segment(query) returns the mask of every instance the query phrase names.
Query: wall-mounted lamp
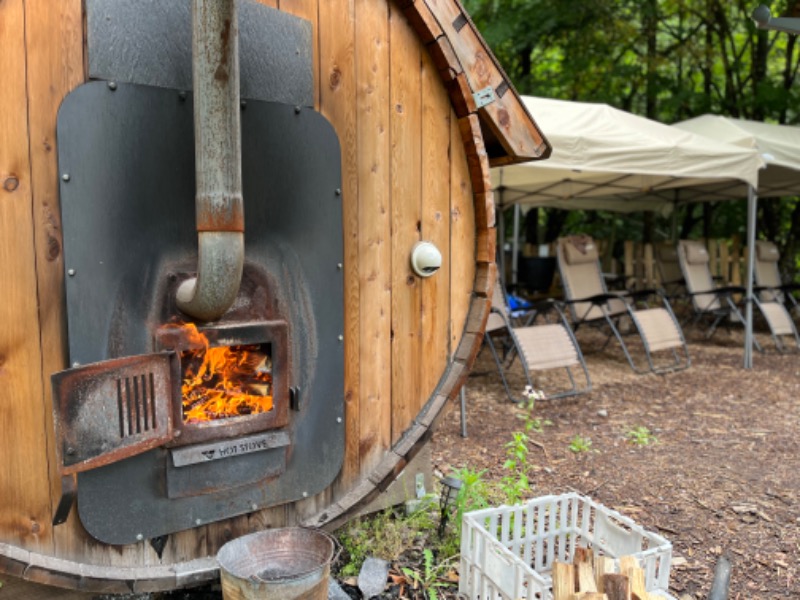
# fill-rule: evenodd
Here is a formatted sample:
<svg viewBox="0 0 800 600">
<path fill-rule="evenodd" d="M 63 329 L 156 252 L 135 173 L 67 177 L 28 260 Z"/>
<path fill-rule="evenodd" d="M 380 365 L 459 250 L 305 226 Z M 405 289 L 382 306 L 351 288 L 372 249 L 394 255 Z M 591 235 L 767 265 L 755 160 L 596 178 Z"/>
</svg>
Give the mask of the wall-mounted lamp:
<svg viewBox="0 0 800 600">
<path fill-rule="evenodd" d="M 411 257 L 411 266 L 414 273 L 420 277 L 426 278 L 431 276 L 438 271 L 442 264 L 442 254 L 432 242 L 421 241 L 416 243 L 412 248 Z"/>
</svg>

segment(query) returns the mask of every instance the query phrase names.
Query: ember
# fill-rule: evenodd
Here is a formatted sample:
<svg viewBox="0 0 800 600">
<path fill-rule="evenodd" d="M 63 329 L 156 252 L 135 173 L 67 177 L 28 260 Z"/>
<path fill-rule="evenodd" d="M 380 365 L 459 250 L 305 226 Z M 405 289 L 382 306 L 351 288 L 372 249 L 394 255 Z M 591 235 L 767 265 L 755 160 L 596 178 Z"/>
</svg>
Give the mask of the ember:
<svg viewBox="0 0 800 600">
<path fill-rule="evenodd" d="M 193 323 L 178 325 L 190 344 L 191 348 L 180 352 L 182 371 L 182 402 L 184 423 L 194 423 L 268 412 L 273 408 L 272 385 L 272 364 L 268 344 L 210 347 L 208 340 Z"/>
</svg>

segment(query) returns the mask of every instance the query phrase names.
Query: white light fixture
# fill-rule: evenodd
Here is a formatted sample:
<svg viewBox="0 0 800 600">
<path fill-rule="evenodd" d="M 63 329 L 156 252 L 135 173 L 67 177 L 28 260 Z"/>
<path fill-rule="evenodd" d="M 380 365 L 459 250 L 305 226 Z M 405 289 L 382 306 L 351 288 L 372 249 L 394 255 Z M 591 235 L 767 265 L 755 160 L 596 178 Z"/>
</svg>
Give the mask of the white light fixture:
<svg viewBox="0 0 800 600">
<path fill-rule="evenodd" d="M 416 243 L 412 248 L 411 257 L 411 266 L 414 273 L 421 277 L 426 278 L 431 276 L 438 271 L 442 264 L 442 254 L 432 242 L 421 241 Z"/>
<path fill-rule="evenodd" d="M 772 18 L 770 9 L 764 5 L 759 5 L 753 12 L 751 16 L 758 29 L 763 29 L 781 31 L 796 35 L 800 32 L 800 18 L 792 18 L 788 17 L 778 18 Z"/>
</svg>

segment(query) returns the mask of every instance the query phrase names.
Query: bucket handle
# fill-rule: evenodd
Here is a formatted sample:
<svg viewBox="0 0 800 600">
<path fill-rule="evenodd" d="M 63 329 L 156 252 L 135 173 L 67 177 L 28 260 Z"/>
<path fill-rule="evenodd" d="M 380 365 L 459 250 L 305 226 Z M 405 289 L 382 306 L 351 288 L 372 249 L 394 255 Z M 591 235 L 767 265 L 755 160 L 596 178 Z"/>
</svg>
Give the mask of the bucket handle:
<svg viewBox="0 0 800 600">
<path fill-rule="evenodd" d="M 328 565 L 335 563 L 338 559 L 343 549 L 343 547 L 334 536 L 324 530 L 311 527 L 300 527 L 300 528 L 320 534 L 330 540 L 334 548 L 334 553 L 327 563 Z M 280 580 L 279 579 L 273 580 L 261 578 L 257 573 L 250 576 L 250 580 L 256 583 L 273 583 Z M 293 575 L 293 578 L 298 578 L 306 576 L 315 571 L 323 565 L 321 565 L 310 570 L 298 573 Z"/>
</svg>

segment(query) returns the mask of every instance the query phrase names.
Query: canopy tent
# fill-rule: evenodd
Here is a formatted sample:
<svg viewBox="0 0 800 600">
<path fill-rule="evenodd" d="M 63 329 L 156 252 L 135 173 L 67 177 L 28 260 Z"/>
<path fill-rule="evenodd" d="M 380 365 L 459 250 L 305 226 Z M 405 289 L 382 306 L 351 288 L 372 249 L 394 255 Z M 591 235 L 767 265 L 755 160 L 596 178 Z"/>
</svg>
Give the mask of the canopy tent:
<svg viewBox="0 0 800 600">
<path fill-rule="evenodd" d="M 796 195 L 800 193 L 800 127 L 784 125 L 779 125 L 714 115 L 704 115 L 684 121 L 675 123 L 673 127 L 718 141 L 759 151 L 765 163 L 765 168 L 759 173 L 757 192 L 759 197 L 770 197 Z"/>
<path fill-rule="evenodd" d="M 523 100 L 553 147 L 552 155 L 547 160 L 493 169 L 492 175 L 499 205 L 521 204 L 571 209 L 602 209 L 628 212 L 646 210 L 669 213 L 677 202 L 726 200 L 747 195 L 747 185 L 756 185 L 762 159 L 753 147 L 727 144 L 708 137 L 681 130 L 602 104 L 584 103 L 524 96 Z"/>
<path fill-rule="evenodd" d="M 764 123 L 715 115 L 704 115 L 677 123 L 673 127 L 744 148 L 757 149 L 761 154 L 765 162 L 765 167 L 759 175 L 757 191 L 748 195 L 748 233 L 747 294 L 745 352 L 745 368 L 752 367 L 752 318 L 753 276 L 755 245 L 755 226 L 757 210 L 757 196 L 770 197 L 794 195 L 800 194 L 800 127 Z"/>
<path fill-rule="evenodd" d="M 749 227 L 754 227 L 755 188 L 758 184 L 759 171 L 764 165 L 761 155 L 753 144 L 736 145 L 659 123 L 606 105 L 529 97 L 522 97 L 528 110 L 537 116 L 537 122 L 554 149 L 548 160 L 493 169 L 492 175 L 500 210 L 515 204 L 514 239 L 512 278 L 516 276 L 517 244 L 520 204 L 580 210 L 600 209 L 629 212 L 647 210 L 667 214 L 679 203 L 750 198 Z M 752 309 L 748 306 L 748 322 L 746 326 L 745 367 L 752 367 Z"/>
</svg>

